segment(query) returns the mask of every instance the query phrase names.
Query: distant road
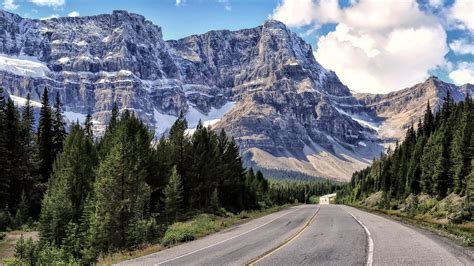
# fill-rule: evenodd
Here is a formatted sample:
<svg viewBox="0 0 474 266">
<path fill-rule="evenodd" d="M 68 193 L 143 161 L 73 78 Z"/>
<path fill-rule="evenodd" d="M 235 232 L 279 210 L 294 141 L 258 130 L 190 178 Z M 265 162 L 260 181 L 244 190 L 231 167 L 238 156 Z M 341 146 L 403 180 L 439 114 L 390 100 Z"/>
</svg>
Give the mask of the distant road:
<svg viewBox="0 0 474 266">
<path fill-rule="evenodd" d="M 456 246 L 442 239 L 424 231 L 410 227 L 383 217 L 346 206 L 332 205 L 302 205 L 277 212 L 192 242 L 177 246 L 160 252 L 123 263 L 125 265 L 243 265 L 250 262 L 257 265 L 403 265 L 409 264 L 424 265 L 474 265 L 473 250 Z"/>
</svg>

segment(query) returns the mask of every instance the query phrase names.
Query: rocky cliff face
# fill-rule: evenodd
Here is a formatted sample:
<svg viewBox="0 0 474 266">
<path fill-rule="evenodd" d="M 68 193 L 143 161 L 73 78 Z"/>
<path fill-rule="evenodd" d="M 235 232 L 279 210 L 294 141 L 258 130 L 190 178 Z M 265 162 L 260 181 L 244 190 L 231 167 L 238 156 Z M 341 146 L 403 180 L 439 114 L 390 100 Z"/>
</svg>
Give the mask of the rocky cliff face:
<svg viewBox="0 0 474 266">
<path fill-rule="evenodd" d="M 474 91 L 474 86 L 470 84 L 459 86 L 444 82 L 433 76 L 428 79 L 424 82 L 405 89 L 387 94 L 355 94 L 356 97 L 367 106 L 372 109 L 379 118 L 383 119 L 378 131 L 380 139 L 384 139 L 387 144 L 393 144 L 397 139 L 401 139 L 405 136 L 406 131 L 412 124 L 416 125 L 418 121 L 424 114 L 428 101 L 432 109 L 435 113 L 439 110 L 448 91 L 456 102 L 463 100 L 467 94 L 473 95 Z"/>
<path fill-rule="evenodd" d="M 385 114 L 383 104 L 379 106 L 385 96 L 368 96 L 355 98 L 334 72 L 326 70 L 314 59 L 311 47 L 279 21 L 269 20 L 259 27 L 235 31 L 220 30 L 164 42 L 160 28 L 139 15 L 116 11 L 109 15 L 41 20 L 29 20 L 0 10 L 0 84 L 20 106 L 29 92 L 37 104 L 45 86 L 54 94 L 59 91 L 68 121 L 83 120 L 88 113 L 92 114 L 95 132 L 100 135 L 106 127 L 114 101 L 123 110 L 128 109 L 133 111 L 160 135 L 168 130 L 180 112 L 185 112 L 191 129 L 200 120 L 217 130 L 223 129 L 236 138 L 240 145 L 247 164 L 264 168 L 297 171 L 310 175 L 348 180 L 352 172 L 365 166 L 382 151 L 382 141 L 377 133 Z"/>
</svg>

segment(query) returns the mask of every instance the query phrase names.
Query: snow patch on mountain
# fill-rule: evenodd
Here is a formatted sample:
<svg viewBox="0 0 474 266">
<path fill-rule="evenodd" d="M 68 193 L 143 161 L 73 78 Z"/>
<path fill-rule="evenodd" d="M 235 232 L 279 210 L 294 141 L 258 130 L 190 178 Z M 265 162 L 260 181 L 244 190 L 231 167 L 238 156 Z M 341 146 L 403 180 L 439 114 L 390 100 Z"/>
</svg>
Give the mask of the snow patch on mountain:
<svg viewBox="0 0 474 266">
<path fill-rule="evenodd" d="M 9 95 L 10 98 L 16 105 L 21 106 L 25 106 L 27 101 L 27 99 L 25 98 L 13 95 Z M 40 107 L 42 106 L 40 102 L 30 100 L 30 105 L 34 107 Z"/>
<path fill-rule="evenodd" d="M 36 77 L 45 77 L 49 70 L 47 66 L 43 62 L 39 61 L 36 57 L 28 56 L 14 56 L 10 55 L 0 54 L 0 71 L 5 71 L 17 75 L 21 76 Z"/>
</svg>

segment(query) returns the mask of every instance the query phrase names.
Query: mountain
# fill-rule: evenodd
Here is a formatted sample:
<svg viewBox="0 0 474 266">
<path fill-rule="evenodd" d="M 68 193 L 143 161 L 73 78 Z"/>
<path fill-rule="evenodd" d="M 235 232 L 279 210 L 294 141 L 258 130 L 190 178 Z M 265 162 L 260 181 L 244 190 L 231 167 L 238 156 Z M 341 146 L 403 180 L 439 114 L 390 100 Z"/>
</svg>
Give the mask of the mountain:
<svg viewBox="0 0 474 266">
<path fill-rule="evenodd" d="M 473 96 L 474 90 L 474 85 L 468 84 L 460 86 L 444 82 L 436 77 L 432 76 L 425 81 L 408 88 L 386 94 L 354 94 L 354 96 L 374 111 L 377 117 L 383 120 L 378 131 L 379 137 L 385 140 L 385 143 L 392 144 L 396 141 L 403 138 L 407 130 L 413 123 L 415 126 L 425 111 L 428 101 L 433 112 L 437 112 L 441 107 L 448 91 L 455 102 L 459 102 L 465 98 L 467 93 Z"/>
<path fill-rule="evenodd" d="M 70 122 L 85 119 L 86 114 L 92 114 L 95 134 L 99 135 L 103 133 L 115 101 L 121 111 L 131 110 L 155 130 L 157 136 L 166 133 L 181 111 L 186 114 L 191 133 L 200 121 L 216 130 L 224 129 L 238 140 L 246 164 L 270 172 L 281 171 L 285 173 L 296 171 L 305 176 L 318 176 L 344 180 L 350 179 L 352 172 L 366 166 L 383 151 L 384 138 L 398 137 L 398 134 L 379 134 L 394 114 L 387 105 L 398 105 L 403 103 L 396 94 L 382 95 L 353 95 L 334 72 L 325 69 L 315 60 L 311 47 L 282 23 L 274 20 L 267 20 L 263 25 L 253 28 L 234 31 L 222 30 L 191 36 L 178 40 L 163 41 L 161 28 L 139 15 L 117 10 L 111 14 L 83 17 L 69 17 L 40 20 L 26 19 L 11 13 L 0 11 L 0 84 L 17 104 L 24 104 L 26 96 L 30 92 L 34 105 L 39 106 L 39 98 L 46 86 L 52 94 L 59 93 L 64 106 L 66 119 Z M 398 126 L 399 120 L 394 120 L 393 127 Z"/>
</svg>

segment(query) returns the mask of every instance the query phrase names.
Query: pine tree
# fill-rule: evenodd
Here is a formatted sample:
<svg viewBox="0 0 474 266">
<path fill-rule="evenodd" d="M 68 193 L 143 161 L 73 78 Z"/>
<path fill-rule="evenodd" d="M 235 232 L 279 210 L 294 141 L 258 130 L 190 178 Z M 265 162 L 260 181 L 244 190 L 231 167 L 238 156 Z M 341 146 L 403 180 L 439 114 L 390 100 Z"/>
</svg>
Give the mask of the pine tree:
<svg viewBox="0 0 474 266">
<path fill-rule="evenodd" d="M 87 136 L 92 139 L 93 137 L 93 132 L 92 128 L 93 128 L 92 118 L 91 114 L 87 114 L 86 119 L 84 125 L 84 131 Z"/>
<path fill-rule="evenodd" d="M 0 180 L 0 210 L 3 210 L 8 205 L 9 199 L 9 194 L 10 180 L 8 174 L 7 162 L 8 158 L 7 156 L 6 139 L 6 125 L 5 104 L 4 91 L 2 87 L 0 87 L 0 163 Z"/>
<path fill-rule="evenodd" d="M 20 181 L 22 177 L 21 166 L 21 157 L 22 149 L 21 151 L 20 126 L 20 117 L 19 112 L 12 100 L 9 100 L 6 105 L 5 110 L 6 142 L 5 146 L 7 159 L 6 163 L 7 173 L 9 177 L 9 191 L 11 194 L 9 205 L 13 214 L 16 213 L 16 208 L 19 201 L 18 197 L 21 193 L 22 189 Z"/>
<path fill-rule="evenodd" d="M 165 208 L 165 212 L 167 216 L 167 220 L 171 223 L 172 219 L 177 220 L 178 212 L 180 211 L 182 203 L 182 195 L 183 191 L 181 179 L 177 171 L 176 166 L 171 169 L 171 175 L 168 183 L 166 187 L 164 188 L 163 193 L 164 197 L 163 200 Z"/>
<path fill-rule="evenodd" d="M 45 88 L 43 93 L 42 100 L 42 106 L 40 112 L 39 118 L 38 135 L 39 157 L 41 159 L 40 170 L 42 177 L 42 181 L 45 182 L 49 179 L 51 172 L 54 159 L 53 144 L 52 119 L 52 111 L 49 102 L 48 88 Z"/>
<path fill-rule="evenodd" d="M 473 108 L 471 99 L 468 96 L 465 100 L 463 108 L 457 108 L 462 109 L 461 118 L 457 129 L 454 134 L 451 149 L 451 154 L 452 166 L 450 170 L 451 175 L 454 180 L 454 192 L 462 195 L 465 193 L 466 183 L 466 177 L 469 175 L 471 166 L 470 165 L 469 143 L 471 142 L 471 136 L 473 132 L 473 127 L 474 127 L 472 122 L 474 118 L 471 110 Z"/>
<path fill-rule="evenodd" d="M 75 124 L 66 140 L 63 152 L 59 154 L 57 159 L 54 164 L 52 177 L 49 182 L 49 186 L 42 203 L 42 212 L 40 220 L 40 230 L 42 238 L 50 243 L 54 243 L 58 246 L 62 244 L 62 240 L 66 237 L 67 225 L 70 223 L 78 224 L 83 212 L 85 201 L 91 191 L 94 178 L 94 169 L 97 161 L 97 157 L 94 146 L 90 138 L 85 135 L 82 129 L 79 125 Z"/>
<path fill-rule="evenodd" d="M 87 201 L 85 215 L 87 223 L 87 231 L 85 241 L 89 247 L 84 249 L 84 256 L 93 257 L 95 250 L 102 251 L 107 251 L 111 249 L 130 247 L 139 243 L 136 236 L 145 214 L 145 205 L 149 203 L 150 197 L 150 187 L 145 183 L 150 174 L 150 157 L 152 153 L 150 148 L 152 137 L 144 124 L 128 112 L 124 112 L 121 119 L 117 123 L 114 130 L 110 136 L 111 147 L 98 167 L 92 197 Z"/>
<path fill-rule="evenodd" d="M 21 191 L 25 191 L 30 207 L 30 215 L 37 219 L 41 206 L 42 190 L 37 188 L 42 188 L 41 184 L 39 184 L 41 180 L 41 176 L 39 172 L 40 164 L 40 160 L 38 154 L 38 146 L 35 140 L 36 139 L 34 129 L 34 113 L 32 105 L 31 107 L 30 95 L 28 92 L 26 99 L 26 102 L 23 108 L 21 118 L 22 116 L 20 129 L 21 131 L 20 136 L 21 148 L 20 163 L 21 167 L 20 171 L 21 173 L 21 177 L 18 188 L 15 193 L 19 193 Z"/>
<path fill-rule="evenodd" d="M 187 122 L 182 111 L 180 115 L 173 125 L 170 130 L 170 134 L 169 139 L 171 147 L 171 152 L 170 156 L 177 168 L 178 174 L 180 175 L 183 182 L 183 201 L 186 206 L 189 203 L 193 187 L 192 187 L 190 178 L 188 174 L 190 166 L 190 145 L 189 138 L 186 136 Z"/>
<path fill-rule="evenodd" d="M 66 135 L 65 124 L 62 113 L 60 97 L 59 92 L 56 95 L 55 101 L 54 112 L 54 116 L 52 122 L 52 132 L 53 154 L 53 158 L 56 158 L 57 154 L 61 152 L 63 147 L 63 143 Z"/>
<path fill-rule="evenodd" d="M 431 110 L 430 103 L 429 101 L 428 101 L 426 109 L 423 120 L 423 129 L 422 131 L 425 136 L 429 136 L 433 130 L 434 128 L 434 117 Z"/>
</svg>

